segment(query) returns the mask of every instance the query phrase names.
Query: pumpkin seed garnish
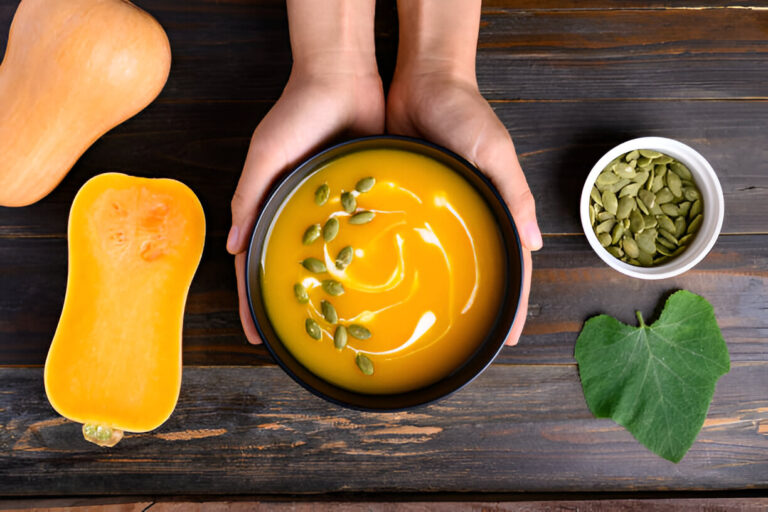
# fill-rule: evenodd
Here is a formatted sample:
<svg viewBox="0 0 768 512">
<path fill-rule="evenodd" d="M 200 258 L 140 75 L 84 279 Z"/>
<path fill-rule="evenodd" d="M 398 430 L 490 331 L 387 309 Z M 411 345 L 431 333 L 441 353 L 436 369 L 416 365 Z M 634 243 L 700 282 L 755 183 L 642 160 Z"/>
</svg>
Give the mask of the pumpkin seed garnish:
<svg viewBox="0 0 768 512">
<path fill-rule="evenodd" d="M 300 283 L 296 283 L 293 288 L 295 296 L 299 303 L 304 304 L 308 303 L 309 299 L 308 293 L 305 287 Z"/>
<path fill-rule="evenodd" d="M 351 246 L 347 246 L 342 248 L 338 254 L 335 261 L 336 268 L 339 270 L 343 270 L 352 262 L 354 254 L 354 250 Z"/>
<path fill-rule="evenodd" d="M 336 329 L 334 336 L 334 344 L 335 348 L 341 350 L 346 346 L 347 342 L 347 330 L 345 326 L 339 325 Z"/>
<path fill-rule="evenodd" d="M 333 305 L 329 301 L 321 300 L 321 309 L 323 316 L 328 323 L 332 324 L 336 324 L 338 321 L 338 316 L 336 311 Z"/>
<path fill-rule="evenodd" d="M 358 192 L 363 193 L 367 192 L 371 190 L 375 184 L 375 179 L 372 177 L 367 177 L 358 181 L 355 188 Z"/>
<path fill-rule="evenodd" d="M 341 206 L 345 212 L 350 214 L 354 212 L 357 206 L 356 198 L 351 192 L 343 191 L 340 197 Z"/>
<path fill-rule="evenodd" d="M 311 257 L 307 258 L 301 262 L 302 266 L 311 272 L 316 273 L 323 273 L 328 271 L 324 262 L 316 258 Z"/>
<path fill-rule="evenodd" d="M 305 230 L 302 240 L 304 245 L 309 245 L 319 238 L 321 233 L 321 228 L 320 224 L 313 224 Z"/>
<path fill-rule="evenodd" d="M 368 211 L 361 211 L 350 217 L 349 222 L 350 224 L 357 225 L 365 224 L 371 222 L 375 216 L 374 212 Z"/>
<path fill-rule="evenodd" d="M 347 329 L 349 334 L 353 337 L 360 340 L 365 340 L 371 337 L 371 332 L 365 327 L 358 324 L 349 325 Z"/>
<path fill-rule="evenodd" d="M 362 373 L 368 376 L 373 375 L 374 371 L 374 367 L 372 361 L 365 355 L 359 352 L 356 357 L 356 363 L 358 367 Z"/>
<path fill-rule="evenodd" d="M 343 294 L 344 290 L 343 285 L 338 281 L 332 279 L 322 280 L 321 285 L 325 292 L 332 296 L 339 296 Z"/>
<path fill-rule="evenodd" d="M 325 242 L 330 242 L 337 236 L 339 229 L 339 222 L 334 216 L 327 221 L 323 227 L 322 232 L 323 237 Z"/>
<path fill-rule="evenodd" d="M 317 188 L 314 195 L 314 200 L 317 205 L 320 206 L 324 205 L 327 201 L 329 197 L 330 193 L 330 188 L 328 184 L 324 183 Z"/>
<path fill-rule="evenodd" d="M 305 329 L 308 335 L 313 339 L 320 340 L 322 335 L 322 332 L 318 324 L 312 318 L 307 318 L 305 322 Z"/>
</svg>

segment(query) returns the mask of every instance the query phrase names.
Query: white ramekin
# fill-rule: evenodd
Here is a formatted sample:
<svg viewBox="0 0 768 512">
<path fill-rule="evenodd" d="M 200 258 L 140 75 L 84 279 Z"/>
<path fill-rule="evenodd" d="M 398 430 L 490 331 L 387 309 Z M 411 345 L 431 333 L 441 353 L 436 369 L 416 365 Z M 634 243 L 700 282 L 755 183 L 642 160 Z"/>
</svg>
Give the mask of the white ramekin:
<svg viewBox="0 0 768 512">
<path fill-rule="evenodd" d="M 628 276 L 649 280 L 669 278 L 681 274 L 690 269 L 705 257 L 714 245 L 719 235 L 724 217 L 724 200 L 721 186 L 714 170 L 704 157 L 692 148 L 676 140 L 659 137 L 642 137 L 625 142 L 613 148 L 597 161 L 588 175 L 583 188 L 580 203 L 580 215 L 583 229 L 589 243 L 600 258 L 612 268 Z M 610 162 L 619 156 L 636 149 L 648 149 L 658 151 L 676 159 L 688 167 L 701 194 L 703 202 L 703 222 L 693 242 L 683 253 L 666 263 L 655 267 L 641 267 L 625 263 L 611 255 L 599 242 L 590 223 L 589 214 L 590 191 L 599 174 Z"/>
</svg>

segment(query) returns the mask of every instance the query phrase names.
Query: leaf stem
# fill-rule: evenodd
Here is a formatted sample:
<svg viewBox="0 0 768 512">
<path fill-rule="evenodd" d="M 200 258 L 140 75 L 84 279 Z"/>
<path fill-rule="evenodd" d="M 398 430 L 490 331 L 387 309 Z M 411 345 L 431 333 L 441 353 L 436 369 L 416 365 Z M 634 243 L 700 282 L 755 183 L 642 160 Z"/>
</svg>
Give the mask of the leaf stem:
<svg viewBox="0 0 768 512">
<path fill-rule="evenodd" d="M 646 327 L 646 323 L 645 325 L 642 315 L 642 314 L 640 311 L 636 311 L 636 315 L 638 319 L 640 327 Z"/>
</svg>

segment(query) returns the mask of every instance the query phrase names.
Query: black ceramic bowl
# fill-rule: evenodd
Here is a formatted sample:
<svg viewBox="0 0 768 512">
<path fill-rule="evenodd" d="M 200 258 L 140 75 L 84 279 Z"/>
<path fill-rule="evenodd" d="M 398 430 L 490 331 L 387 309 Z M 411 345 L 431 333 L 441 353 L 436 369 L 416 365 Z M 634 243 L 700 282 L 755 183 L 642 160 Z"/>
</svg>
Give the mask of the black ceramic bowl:
<svg viewBox="0 0 768 512">
<path fill-rule="evenodd" d="M 416 139 L 393 136 L 375 136 L 353 140 L 334 146 L 311 157 L 279 181 L 271 191 L 257 219 L 248 252 L 246 273 L 248 297 L 253 319 L 263 342 L 278 364 L 297 382 L 311 392 L 331 402 L 351 408 L 374 411 L 394 411 L 429 403 L 453 393 L 474 379 L 490 364 L 503 346 L 517 313 L 522 290 L 523 264 L 520 241 L 509 211 L 495 188 L 474 166 L 459 156 L 441 147 Z M 496 220 L 501 233 L 506 254 L 506 286 L 493 327 L 478 348 L 464 364 L 442 379 L 426 387 L 398 394 L 367 394 L 350 391 L 330 383 L 310 372 L 287 350 L 272 327 L 263 302 L 261 290 L 261 258 L 269 228 L 286 197 L 306 177 L 331 160 L 361 150 L 385 148 L 408 151 L 427 156 L 442 163 L 465 178 L 487 202 Z"/>
</svg>

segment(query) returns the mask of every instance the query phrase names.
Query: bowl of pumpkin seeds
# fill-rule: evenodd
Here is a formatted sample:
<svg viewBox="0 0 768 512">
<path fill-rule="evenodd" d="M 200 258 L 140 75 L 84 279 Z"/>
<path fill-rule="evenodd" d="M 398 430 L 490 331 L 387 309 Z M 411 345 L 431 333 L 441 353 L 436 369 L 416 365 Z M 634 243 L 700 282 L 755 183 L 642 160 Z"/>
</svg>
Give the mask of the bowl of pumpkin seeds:
<svg viewBox="0 0 768 512">
<path fill-rule="evenodd" d="M 583 189 L 580 204 L 580 214 L 583 228 L 588 241 L 600 258 L 617 271 L 630 276 L 645 279 L 663 279 L 678 275 L 690 269 L 703 259 L 713 246 L 720 232 L 724 215 L 724 200 L 721 186 L 713 168 L 702 155 L 689 146 L 673 139 L 658 137 L 642 137 L 625 142 L 608 151 L 594 166 L 588 176 Z"/>
</svg>

